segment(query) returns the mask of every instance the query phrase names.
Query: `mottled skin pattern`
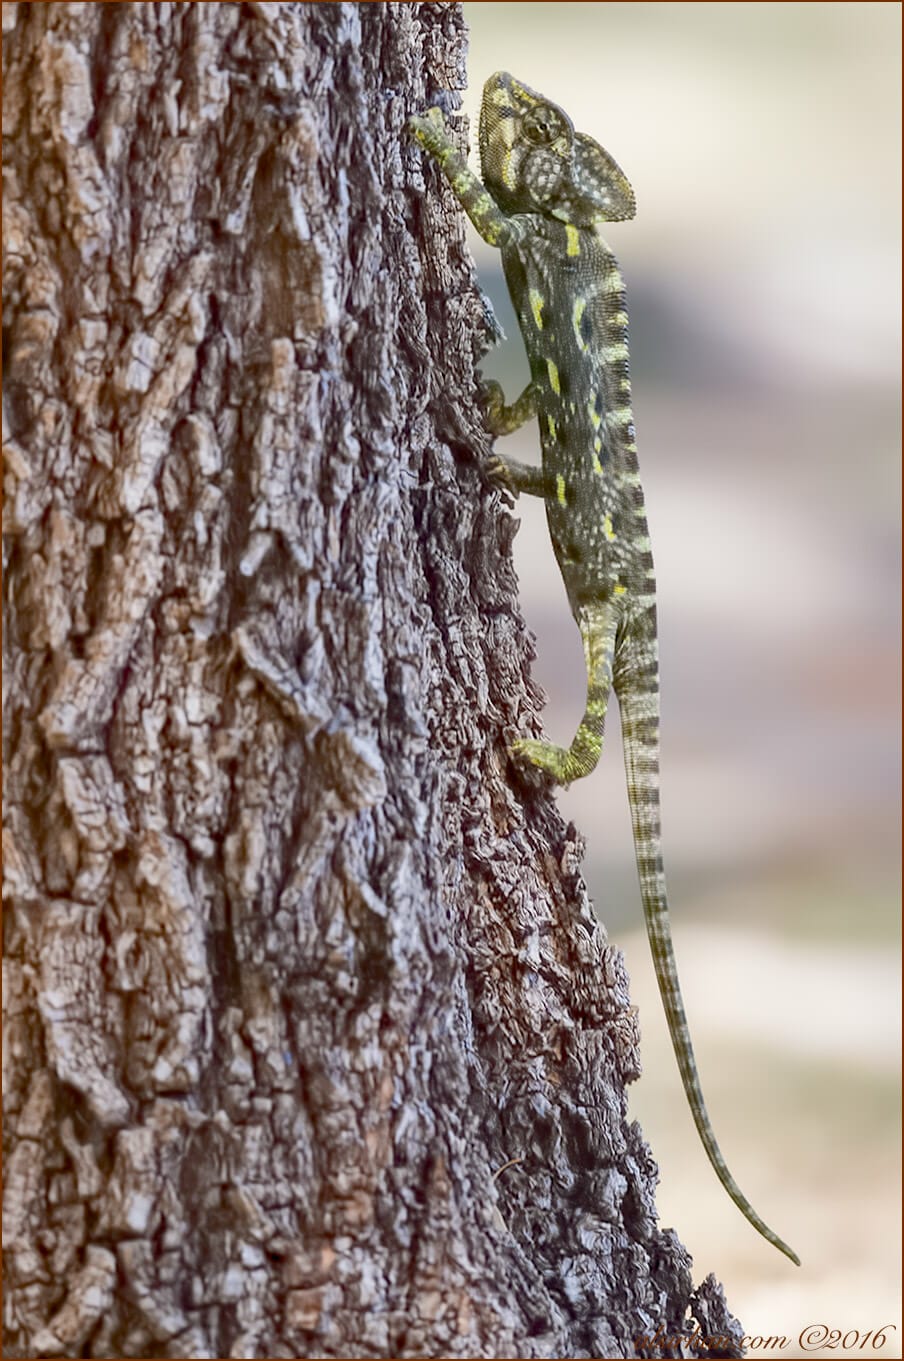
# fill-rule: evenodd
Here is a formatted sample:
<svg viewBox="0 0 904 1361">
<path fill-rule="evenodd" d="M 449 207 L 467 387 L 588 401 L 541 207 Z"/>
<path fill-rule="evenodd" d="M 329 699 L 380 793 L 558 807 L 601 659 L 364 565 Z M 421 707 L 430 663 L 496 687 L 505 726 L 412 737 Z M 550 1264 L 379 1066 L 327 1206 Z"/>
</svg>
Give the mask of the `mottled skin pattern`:
<svg viewBox="0 0 904 1361">
<path fill-rule="evenodd" d="M 599 760 L 610 689 L 618 698 L 640 887 L 657 978 L 684 1087 L 701 1140 L 723 1186 L 755 1229 L 798 1265 L 798 1257 L 759 1217 L 732 1177 L 715 1140 L 702 1095 L 675 966 L 662 861 L 659 804 L 659 701 L 655 584 L 630 401 L 625 290 L 616 261 L 595 230 L 597 222 L 631 219 L 635 205 L 631 185 L 603 147 L 575 130 L 565 112 L 505 73 L 496 73 L 484 86 L 480 123 L 481 183 L 454 146 L 439 108 L 410 119 L 409 131 L 437 162 L 481 236 L 499 249 L 530 362 L 531 382 L 515 403 L 506 406 L 498 384 L 487 384 L 485 399 L 489 427 L 496 435 L 510 432 L 535 415 L 539 421 L 543 467 L 533 467 L 496 455 L 488 471 L 511 490 L 544 497 L 552 542 L 584 646 L 587 673 L 585 713 L 569 749 L 530 739 L 514 743 L 512 753 L 564 784 L 591 772 Z"/>
</svg>

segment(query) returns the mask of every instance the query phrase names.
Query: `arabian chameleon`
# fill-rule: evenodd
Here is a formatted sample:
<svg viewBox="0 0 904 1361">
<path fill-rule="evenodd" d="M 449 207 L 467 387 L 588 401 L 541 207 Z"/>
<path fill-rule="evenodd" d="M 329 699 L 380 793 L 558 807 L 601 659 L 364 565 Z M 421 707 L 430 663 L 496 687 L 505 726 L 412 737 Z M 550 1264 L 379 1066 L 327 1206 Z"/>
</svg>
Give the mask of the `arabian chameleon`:
<svg viewBox="0 0 904 1361">
<path fill-rule="evenodd" d="M 512 744 L 512 754 L 564 785 L 593 771 L 600 757 L 610 689 L 618 697 L 638 874 L 656 975 L 684 1088 L 702 1143 L 722 1185 L 753 1227 L 796 1264 L 798 1256 L 763 1222 L 732 1177 L 716 1141 L 702 1095 L 674 960 L 661 848 L 659 773 L 659 683 L 654 572 L 631 408 L 625 288 L 614 257 L 595 229 L 597 223 L 634 217 L 634 191 L 616 163 L 597 142 L 577 131 L 562 109 L 505 73 L 496 73 L 484 86 L 479 134 L 483 182 L 468 169 L 436 107 L 410 120 L 409 131 L 439 166 L 481 237 L 501 250 L 505 275 L 529 358 L 531 381 L 515 402 L 506 406 L 498 383 L 484 389 L 488 427 L 496 436 L 511 432 L 535 415 L 539 421 L 543 466 L 535 468 L 497 454 L 488 466 L 492 477 L 513 492 L 543 496 L 554 550 L 583 643 L 587 674 L 586 710 L 569 749 L 527 738 Z"/>
</svg>

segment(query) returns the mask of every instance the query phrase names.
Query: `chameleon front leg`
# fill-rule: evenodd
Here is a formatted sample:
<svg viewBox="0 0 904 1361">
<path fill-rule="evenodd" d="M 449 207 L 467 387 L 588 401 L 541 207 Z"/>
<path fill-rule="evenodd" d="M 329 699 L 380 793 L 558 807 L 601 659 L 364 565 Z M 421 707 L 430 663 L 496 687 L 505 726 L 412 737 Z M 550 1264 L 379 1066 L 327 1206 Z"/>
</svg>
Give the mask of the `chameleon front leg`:
<svg viewBox="0 0 904 1361">
<path fill-rule="evenodd" d="M 494 436 L 502 436 L 515 432 L 538 414 L 538 391 L 533 381 L 528 383 L 516 401 L 508 405 L 504 401 L 503 389 L 499 383 L 493 380 L 483 381 L 480 394 L 487 428 Z"/>
<path fill-rule="evenodd" d="M 566 749 L 553 744 L 532 739 L 521 739 L 512 744 L 510 752 L 543 770 L 558 783 L 567 784 L 590 773 L 595 767 L 602 752 L 605 721 L 612 682 L 616 638 L 621 612 L 621 607 L 611 599 L 581 608 L 576 617 L 583 643 L 587 673 L 587 694 L 584 714 L 570 747 Z"/>
<path fill-rule="evenodd" d="M 515 221 L 504 214 L 493 200 L 481 181 L 469 168 L 466 161 L 453 142 L 440 109 L 432 106 L 425 114 L 410 116 L 407 126 L 411 135 L 434 159 L 448 181 L 453 192 L 482 238 L 492 245 L 500 247 L 515 239 L 519 234 Z"/>
<path fill-rule="evenodd" d="M 408 131 L 435 160 L 476 229 L 489 244 L 501 246 L 515 240 L 521 233 L 517 218 L 509 218 L 498 207 L 453 142 L 441 110 L 435 106 L 422 115 L 415 115 L 408 119 Z M 511 433 L 537 415 L 537 390 L 531 381 L 514 403 L 506 405 L 502 387 L 494 380 L 482 384 L 481 398 L 487 429 L 495 436 Z M 499 482 L 516 495 L 522 492 L 541 496 L 548 495 L 548 486 L 541 470 L 497 454 L 487 462 L 486 471 L 491 480 Z"/>
</svg>

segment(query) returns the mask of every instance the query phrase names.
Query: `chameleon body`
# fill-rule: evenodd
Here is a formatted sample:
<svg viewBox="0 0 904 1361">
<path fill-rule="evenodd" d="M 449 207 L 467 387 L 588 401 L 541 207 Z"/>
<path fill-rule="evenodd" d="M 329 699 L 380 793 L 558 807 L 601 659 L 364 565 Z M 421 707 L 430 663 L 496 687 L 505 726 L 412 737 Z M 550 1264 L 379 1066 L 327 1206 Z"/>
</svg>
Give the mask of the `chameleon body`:
<svg viewBox="0 0 904 1361">
<path fill-rule="evenodd" d="M 735 1182 L 718 1147 L 704 1102 L 676 971 L 661 851 L 659 776 L 659 683 L 654 573 L 631 407 L 625 289 L 614 256 L 595 231 L 597 222 L 631 219 L 635 209 L 632 187 L 614 160 L 593 139 L 577 132 L 563 110 L 505 73 L 496 73 L 484 85 L 479 136 L 483 181 L 472 173 L 451 138 L 439 108 L 409 120 L 410 133 L 435 160 L 482 238 L 501 250 L 504 272 L 529 357 L 531 381 L 518 399 L 507 407 L 497 383 L 483 390 L 490 432 L 507 434 L 535 415 L 539 421 L 543 466 L 534 468 L 496 454 L 487 471 L 511 490 L 544 497 L 552 543 L 584 646 L 587 674 L 586 710 L 569 749 L 534 740 L 517 740 L 511 753 L 564 784 L 591 772 L 600 758 L 609 693 L 614 689 L 619 705 L 638 874 L 656 975 L 683 1084 L 701 1141 L 722 1185 L 753 1227 L 796 1264 L 799 1258 L 762 1220 Z"/>
</svg>

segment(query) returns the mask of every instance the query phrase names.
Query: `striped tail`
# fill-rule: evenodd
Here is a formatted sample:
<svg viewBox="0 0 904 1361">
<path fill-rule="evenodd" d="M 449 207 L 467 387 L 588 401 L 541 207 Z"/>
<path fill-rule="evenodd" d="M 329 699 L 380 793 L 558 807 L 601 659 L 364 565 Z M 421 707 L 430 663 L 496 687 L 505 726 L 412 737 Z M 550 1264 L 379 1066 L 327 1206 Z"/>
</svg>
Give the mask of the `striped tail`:
<svg viewBox="0 0 904 1361">
<path fill-rule="evenodd" d="M 657 980 L 684 1089 L 702 1144 L 726 1192 L 756 1230 L 797 1265 L 801 1265 L 796 1253 L 765 1224 L 740 1189 L 729 1170 L 715 1138 L 705 1106 L 678 979 L 669 922 L 667 897 L 661 850 L 659 782 L 659 706 L 655 651 L 643 668 L 650 688 L 618 693 L 628 790 L 634 835 L 637 866 L 647 929 Z"/>
</svg>

